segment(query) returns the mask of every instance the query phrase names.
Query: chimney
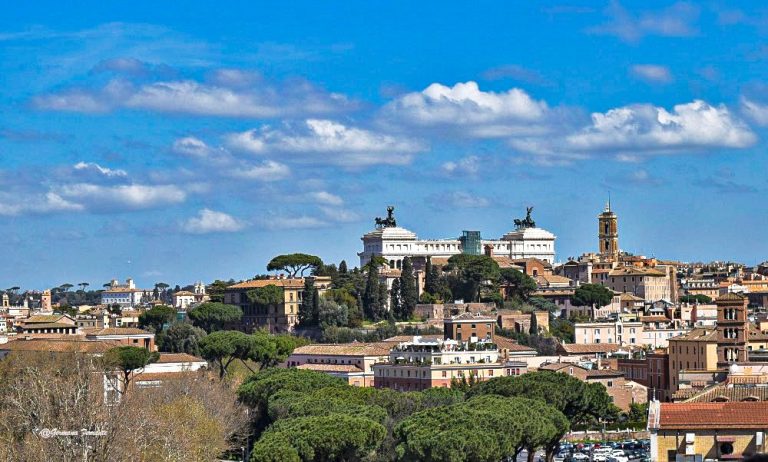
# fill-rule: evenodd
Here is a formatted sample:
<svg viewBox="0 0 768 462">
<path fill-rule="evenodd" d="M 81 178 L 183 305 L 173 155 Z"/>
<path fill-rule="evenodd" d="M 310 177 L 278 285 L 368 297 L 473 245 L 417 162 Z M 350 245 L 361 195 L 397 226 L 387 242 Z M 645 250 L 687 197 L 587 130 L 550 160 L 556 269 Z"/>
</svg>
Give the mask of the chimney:
<svg viewBox="0 0 768 462">
<path fill-rule="evenodd" d="M 484 250 L 485 256 L 492 258 L 493 256 L 493 247 L 491 244 L 487 244 L 484 246 Z"/>
</svg>

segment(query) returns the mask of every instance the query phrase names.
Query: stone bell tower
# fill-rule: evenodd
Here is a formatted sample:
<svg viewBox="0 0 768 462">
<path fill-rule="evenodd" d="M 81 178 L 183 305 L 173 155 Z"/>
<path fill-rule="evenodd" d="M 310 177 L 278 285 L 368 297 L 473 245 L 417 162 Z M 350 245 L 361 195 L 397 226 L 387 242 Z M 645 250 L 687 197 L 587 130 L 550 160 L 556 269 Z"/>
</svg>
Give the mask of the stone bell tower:
<svg viewBox="0 0 768 462">
<path fill-rule="evenodd" d="M 617 262 L 619 258 L 618 227 L 618 222 L 617 215 L 611 209 L 611 204 L 609 199 L 603 212 L 598 217 L 598 247 L 600 256 L 606 261 L 610 261 Z"/>
<path fill-rule="evenodd" d="M 748 299 L 740 294 L 730 293 L 721 296 L 716 299 L 717 311 L 717 344 L 718 366 L 722 367 L 737 362 L 745 362 L 748 358 L 747 350 L 748 336 Z"/>
</svg>

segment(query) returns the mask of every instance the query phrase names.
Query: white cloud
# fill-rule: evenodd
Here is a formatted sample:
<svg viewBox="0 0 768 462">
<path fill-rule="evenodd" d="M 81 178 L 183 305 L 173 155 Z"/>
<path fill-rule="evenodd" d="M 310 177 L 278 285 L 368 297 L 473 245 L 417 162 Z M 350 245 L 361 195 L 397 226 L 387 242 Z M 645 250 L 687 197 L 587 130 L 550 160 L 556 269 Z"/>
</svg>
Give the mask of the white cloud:
<svg viewBox="0 0 768 462">
<path fill-rule="evenodd" d="M 308 194 L 309 198 L 313 201 L 321 204 L 335 206 L 341 206 L 344 202 L 342 198 L 326 191 L 318 191 L 316 192 L 312 192 Z"/>
<path fill-rule="evenodd" d="M 451 176 L 465 176 L 474 177 L 480 172 L 480 157 L 472 155 L 458 160 L 459 161 L 449 161 L 442 164 L 441 169 L 444 174 Z"/>
<path fill-rule="evenodd" d="M 82 161 L 74 165 L 74 169 L 80 171 L 96 172 L 106 177 L 127 177 L 127 172 L 121 169 L 112 169 L 105 167 L 103 167 L 96 163 L 88 162 L 82 162 Z"/>
<path fill-rule="evenodd" d="M 103 87 L 91 89 L 80 88 L 66 89 L 59 92 L 41 95 L 33 98 L 33 105 L 40 110 L 66 111 L 90 113 L 107 112 L 122 108 L 127 108 L 202 116 L 254 118 L 269 118 L 285 116 L 329 114 L 347 110 L 357 106 L 343 95 L 324 91 L 304 81 L 292 81 L 279 85 L 270 85 L 264 82 L 249 86 L 246 80 L 246 73 L 230 70 L 214 74 L 215 82 L 200 82 L 192 80 L 169 80 L 136 85 L 121 78 L 113 79 Z"/>
<path fill-rule="evenodd" d="M 351 127 L 330 120 L 309 119 L 300 124 L 286 124 L 281 128 L 276 129 L 268 126 L 230 135 L 227 140 L 231 148 L 258 154 L 278 153 L 295 155 L 298 160 L 305 160 L 320 163 L 327 163 L 355 167 L 377 164 L 389 164 L 398 165 L 408 163 L 411 159 L 412 155 L 426 149 L 421 143 L 410 140 L 355 127 Z"/>
<path fill-rule="evenodd" d="M 204 141 L 192 136 L 188 136 L 175 140 L 172 147 L 172 150 L 177 153 L 200 158 L 205 158 L 215 151 L 215 150 L 209 147 Z"/>
<path fill-rule="evenodd" d="M 541 124 L 549 113 L 547 103 L 533 99 L 523 90 L 514 88 L 502 93 L 481 91 L 476 82 L 470 81 L 464 83 L 456 83 L 452 88 L 435 82 L 420 92 L 408 93 L 387 104 L 382 110 L 380 115 L 386 124 L 408 128 L 414 126 L 426 128 L 451 128 L 476 137 L 487 138 L 511 136 L 515 134 L 540 132 Z"/>
<path fill-rule="evenodd" d="M 748 116 L 755 123 L 760 126 L 768 126 L 768 105 L 764 104 L 742 97 L 741 102 L 741 106 L 742 112 Z"/>
<path fill-rule="evenodd" d="M 16 193 L 6 193 L 0 194 L 0 216 L 15 216 L 27 214 L 40 214 L 66 212 L 70 211 L 74 212 L 81 211 L 85 208 L 82 205 L 67 201 L 57 194 L 52 192 L 41 195 L 24 195 Z"/>
<path fill-rule="evenodd" d="M 114 209 L 114 211 L 133 210 L 153 208 L 171 204 L 182 203 L 188 195 L 176 185 L 144 185 L 138 184 L 107 186 L 86 183 L 64 184 L 55 190 L 64 200 L 79 204 L 88 209 L 93 210 L 108 211 Z"/>
<path fill-rule="evenodd" d="M 631 67 L 631 73 L 636 77 L 642 80 L 652 83 L 659 83 L 664 84 L 672 82 L 673 79 L 671 73 L 667 67 L 659 65 L 649 64 L 643 64 L 641 65 L 635 65 Z"/>
<path fill-rule="evenodd" d="M 637 42 L 647 35 L 652 35 L 670 37 L 685 37 L 695 35 L 697 31 L 695 24 L 698 19 L 700 12 L 699 8 L 691 3 L 681 2 L 676 3 L 665 9 L 654 11 L 647 11 L 634 15 L 628 11 L 617 1 L 613 1 L 606 11 L 610 19 L 607 23 L 590 29 L 591 32 L 600 34 L 613 35 L 627 42 Z"/>
<path fill-rule="evenodd" d="M 633 105 L 610 110 L 605 113 L 592 113 L 592 125 L 579 132 L 566 137 L 567 147 L 580 151 L 603 151 L 666 152 L 704 147 L 744 148 L 756 143 L 756 137 L 746 124 L 735 118 L 724 105 L 713 106 L 699 99 L 689 103 L 676 105 L 671 112 L 663 108 L 650 105 Z"/>
<path fill-rule="evenodd" d="M 338 207 L 319 206 L 320 210 L 326 218 L 327 220 L 338 223 L 347 223 L 356 222 L 360 220 L 360 216 L 356 212 Z"/>
<path fill-rule="evenodd" d="M 526 137 L 509 139 L 510 145 L 518 150 L 550 157 L 575 160 L 588 157 L 592 154 L 612 154 L 625 161 L 637 161 L 640 155 L 653 155 L 721 148 L 746 148 L 756 143 L 757 137 L 745 123 L 736 117 L 723 105 L 713 106 L 701 100 L 695 100 L 689 103 L 675 105 L 672 111 L 648 104 L 640 104 L 616 108 L 603 113 L 592 113 L 590 125 L 557 137 Z"/>
<path fill-rule="evenodd" d="M 228 174 L 233 177 L 253 180 L 268 181 L 276 181 L 284 179 L 290 176 L 291 171 L 287 165 L 272 160 L 268 160 L 258 165 L 243 164 L 239 167 L 236 167 Z"/>
<path fill-rule="evenodd" d="M 236 232 L 245 228 L 245 223 L 226 213 L 204 208 L 198 212 L 198 215 L 187 220 L 182 226 L 182 230 L 187 233 L 194 234 L 203 234 L 227 232 Z"/>
</svg>

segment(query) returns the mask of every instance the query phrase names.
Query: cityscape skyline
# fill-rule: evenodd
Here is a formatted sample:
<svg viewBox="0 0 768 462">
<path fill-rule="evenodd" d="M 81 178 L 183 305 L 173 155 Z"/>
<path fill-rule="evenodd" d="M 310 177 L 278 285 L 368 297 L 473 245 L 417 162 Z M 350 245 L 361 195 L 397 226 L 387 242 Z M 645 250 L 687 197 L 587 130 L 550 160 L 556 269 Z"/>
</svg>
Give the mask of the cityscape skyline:
<svg viewBox="0 0 768 462">
<path fill-rule="evenodd" d="M 295 250 L 317 255 L 329 262 L 356 262 L 362 236 L 389 204 L 396 206 L 399 223 L 424 238 L 457 237 L 464 230 L 480 230 L 485 238 L 496 238 L 509 231 L 526 206 L 534 205 L 537 224 L 557 235 L 557 261 L 597 250 L 596 218 L 611 191 L 625 251 L 679 261 L 733 260 L 756 265 L 768 251 L 761 232 L 768 222 L 763 196 L 768 165 L 762 148 L 768 116 L 764 61 L 765 15 L 757 8 L 658 2 L 636 5 L 582 2 L 537 8 L 502 4 L 473 9 L 398 4 L 348 5 L 329 11 L 311 3 L 247 5 L 225 10 L 201 4 L 171 14 L 140 2 L 128 8 L 117 4 L 72 8 L 53 3 L 19 6 L 0 20 L 0 70 L 5 78 L 0 93 L 0 251 L 5 256 L 0 278 L 7 285 L 42 289 L 78 279 L 96 282 L 133 277 L 141 287 L 158 281 L 182 283 L 219 278 L 246 278 L 265 271 L 270 257 Z"/>
</svg>

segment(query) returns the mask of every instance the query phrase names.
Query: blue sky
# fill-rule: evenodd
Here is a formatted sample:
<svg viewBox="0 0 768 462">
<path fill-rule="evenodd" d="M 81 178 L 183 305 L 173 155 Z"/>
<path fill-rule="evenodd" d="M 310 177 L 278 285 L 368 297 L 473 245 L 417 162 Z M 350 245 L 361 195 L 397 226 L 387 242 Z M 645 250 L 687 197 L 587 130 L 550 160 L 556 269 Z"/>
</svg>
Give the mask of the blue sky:
<svg viewBox="0 0 768 462">
<path fill-rule="evenodd" d="M 0 211 L 0 286 L 42 287 L 85 281 L 97 286 L 111 278 L 133 276 L 144 287 L 159 281 L 183 285 L 198 279 L 245 278 L 265 271 L 266 262 L 276 254 L 301 251 L 320 255 L 325 261 L 356 263 L 361 236 L 392 203 L 399 223 L 425 237 L 456 237 L 464 229 L 480 229 L 487 238 L 500 237 L 531 204 L 538 224 L 556 233 L 559 260 L 595 249 L 596 218 L 610 190 L 620 221 L 620 246 L 627 251 L 680 260 L 734 259 L 752 263 L 766 259 L 766 162 L 764 146 L 768 121 L 768 11 L 755 2 L 741 2 L 739 10 L 723 3 L 615 2 L 602 3 L 456 2 L 193 2 L 183 8 L 151 2 L 33 3 L 6 8 L 0 19 Z"/>
</svg>

